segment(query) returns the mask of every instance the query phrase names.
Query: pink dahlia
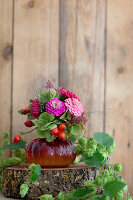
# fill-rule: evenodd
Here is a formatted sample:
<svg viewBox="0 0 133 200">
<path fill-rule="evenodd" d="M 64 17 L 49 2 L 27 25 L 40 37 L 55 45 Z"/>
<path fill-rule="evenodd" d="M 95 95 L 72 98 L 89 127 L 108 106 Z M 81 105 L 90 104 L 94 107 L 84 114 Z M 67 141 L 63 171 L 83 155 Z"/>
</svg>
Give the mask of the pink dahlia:
<svg viewBox="0 0 133 200">
<path fill-rule="evenodd" d="M 45 111 L 52 115 L 55 116 L 59 116 L 66 111 L 66 107 L 64 103 L 65 102 L 60 101 L 56 96 L 54 99 L 50 99 L 49 103 L 48 101 L 45 108 L 47 110 Z"/>
<path fill-rule="evenodd" d="M 34 100 L 31 105 L 31 110 L 30 111 L 32 116 L 35 116 L 33 117 L 38 118 L 40 115 L 41 107 L 40 109 L 40 104 L 38 100 Z"/>
<path fill-rule="evenodd" d="M 80 100 L 74 93 L 69 91 L 70 90 L 66 90 L 65 88 L 59 88 L 59 95 L 62 96 L 69 98 L 75 98 L 79 100 L 80 102 Z"/>
<path fill-rule="evenodd" d="M 78 99 L 74 98 L 70 99 L 72 98 L 69 98 L 65 100 L 65 104 L 70 113 L 71 114 L 75 116 L 76 117 L 82 116 L 81 115 L 83 112 L 83 107 L 81 103 Z"/>
</svg>

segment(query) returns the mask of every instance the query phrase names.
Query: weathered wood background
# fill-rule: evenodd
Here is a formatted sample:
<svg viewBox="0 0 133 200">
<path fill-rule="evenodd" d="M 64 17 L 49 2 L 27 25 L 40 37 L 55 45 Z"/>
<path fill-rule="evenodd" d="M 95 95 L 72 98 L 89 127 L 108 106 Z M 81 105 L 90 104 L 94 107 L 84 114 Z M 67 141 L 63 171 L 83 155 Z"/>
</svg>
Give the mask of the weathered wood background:
<svg viewBox="0 0 133 200">
<path fill-rule="evenodd" d="M 117 145 L 117 149 L 112 157 L 112 162 L 121 162 L 124 167 L 123 175 L 129 185 L 130 192 L 132 193 L 133 183 L 133 101 L 133 0 L 114 0 L 116 1 L 108 0 L 49 0 L 0 0 L 0 110 L 1 114 L 0 123 L 0 136 L 4 130 L 9 130 L 11 139 L 20 131 L 26 130 L 23 124 L 25 119 L 17 113 L 17 110 L 27 105 L 28 100 L 34 96 L 43 86 L 46 80 L 50 79 L 54 82 L 56 86 L 60 85 L 70 89 L 74 92 L 78 93 L 88 112 L 89 121 L 86 134 L 89 138 L 95 131 L 105 131 L 114 137 Z M 28 141 L 37 136 L 32 134 L 25 137 Z"/>
</svg>

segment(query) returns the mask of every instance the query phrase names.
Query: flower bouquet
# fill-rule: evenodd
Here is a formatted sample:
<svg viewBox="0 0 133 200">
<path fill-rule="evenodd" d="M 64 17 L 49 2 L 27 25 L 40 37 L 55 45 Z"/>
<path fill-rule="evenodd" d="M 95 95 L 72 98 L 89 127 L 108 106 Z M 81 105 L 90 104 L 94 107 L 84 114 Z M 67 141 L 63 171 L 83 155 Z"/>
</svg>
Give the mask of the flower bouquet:
<svg viewBox="0 0 133 200">
<path fill-rule="evenodd" d="M 36 129 L 37 133 L 38 139 L 33 140 L 28 146 L 26 150 L 26 154 L 28 162 L 31 163 L 39 164 L 43 167 L 65 167 L 73 163 L 76 157 L 76 151 L 73 142 L 77 139 L 83 138 L 84 132 L 84 125 L 87 121 L 87 118 L 85 116 L 85 111 L 79 98 L 74 94 L 68 90 L 64 88 L 60 88 L 56 89 L 50 81 L 48 81 L 45 86 L 45 90 L 41 92 L 35 99 L 31 100 L 28 107 L 20 110 L 19 113 L 23 115 L 27 115 L 27 120 L 24 124 L 28 127 L 35 127 L 31 130 L 27 132 L 29 133 Z M 25 132 L 21 134 L 26 134 Z"/>
<path fill-rule="evenodd" d="M 20 110 L 19 113 L 27 116 L 27 121 L 24 123 L 26 127 L 33 128 L 24 133 L 20 132 L 20 135 L 16 135 L 14 138 L 14 142 L 9 144 L 7 140 L 9 134 L 6 132 L 3 133 L 3 146 L 0 150 L 0 158 L 4 149 L 9 149 L 13 152 L 14 156 L 5 160 L 0 161 L 0 173 L 2 173 L 2 169 L 8 166 L 16 165 L 22 162 L 27 162 L 32 163 L 28 166 L 29 172 L 29 180 L 24 182 L 20 187 L 20 194 L 23 199 L 27 195 L 33 182 L 36 182 L 41 174 L 41 167 L 66 167 L 73 163 L 83 162 L 88 166 L 99 170 L 99 174 L 94 175 L 94 180 L 90 180 L 90 177 L 83 178 L 84 184 L 81 188 L 74 188 L 74 190 L 68 190 L 67 193 L 63 190 L 59 192 L 57 199 L 60 200 L 77 200 L 81 199 L 84 200 L 88 199 L 93 200 L 99 199 L 104 200 L 122 200 L 123 198 L 126 200 L 133 200 L 128 192 L 128 186 L 119 174 L 122 170 L 122 167 L 120 163 L 111 164 L 109 157 L 113 152 L 115 148 L 115 143 L 113 138 L 108 134 L 100 132 L 96 132 L 93 137 L 87 138 L 84 137 L 84 126 L 87 121 L 85 114 L 85 110 L 79 98 L 70 91 L 60 87 L 57 90 L 49 80 L 45 85 L 45 90 L 39 93 L 29 104 L 26 108 Z M 37 139 L 34 139 L 27 147 L 23 135 L 30 133 L 35 129 L 37 133 Z M 40 196 L 40 200 L 54 200 L 54 197 L 46 192 L 44 195 Z M 21 149 L 25 149 L 23 153 Z M 5 191 L 8 191 L 6 187 Z"/>
</svg>

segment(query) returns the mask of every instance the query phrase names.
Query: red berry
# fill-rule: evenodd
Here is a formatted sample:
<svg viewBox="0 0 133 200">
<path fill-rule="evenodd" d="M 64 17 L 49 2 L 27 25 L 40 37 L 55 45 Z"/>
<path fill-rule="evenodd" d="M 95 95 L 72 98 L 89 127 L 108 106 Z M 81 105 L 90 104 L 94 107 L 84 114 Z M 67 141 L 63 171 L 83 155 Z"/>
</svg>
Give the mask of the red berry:
<svg viewBox="0 0 133 200">
<path fill-rule="evenodd" d="M 28 112 L 28 108 L 26 108 L 22 110 L 22 112 L 24 115 L 28 114 L 29 110 Z"/>
<path fill-rule="evenodd" d="M 34 124 L 31 120 L 27 120 L 24 124 L 26 125 L 24 126 L 30 127 L 34 126 Z"/>
<path fill-rule="evenodd" d="M 60 132 L 57 136 L 59 140 L 62 140 L 66 138 L 66 136 L 65 132 Z"/>
<path fill-rule="evenodd" d="M 58 135 L 59 133 L 59 128 L 57 127 L 55 128 L 50 131 L 52 135 Z"/>
<path fill-rule="evenodd" d="M 18 143 L 21 139 L 20 135 L 16 135 L 14 138 L 14 143 Z"/>
<path fill-rule="evenodd" d="M 64 124 L 60 124 L 59 127 L 60 132 L 61 131 L 65 131 L 66 129 L 66 125 Z"/>
</svg>

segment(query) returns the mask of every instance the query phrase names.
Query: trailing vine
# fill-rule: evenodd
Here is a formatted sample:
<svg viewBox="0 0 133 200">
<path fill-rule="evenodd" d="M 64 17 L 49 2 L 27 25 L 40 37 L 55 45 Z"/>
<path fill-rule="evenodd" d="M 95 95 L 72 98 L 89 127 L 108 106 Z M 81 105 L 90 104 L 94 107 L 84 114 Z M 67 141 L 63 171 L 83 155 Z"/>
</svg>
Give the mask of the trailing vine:
<svg viewBox="0 0 133 200">
<path fill-rule="evenodd" d="M 119 174 L 122 170 L 122 165 L 118 163 L 114 164 L 110 163 L 109 155 L 113 154 L 115 147 L 115 143 L 112 137 L 105 133 L 95 133 L 93 138 L 83 138 L 75 140 L 76 146 L 77 157 L 73 164 L 77 164 L 79 162 L 83 162 L 89 166 L 93 166 L 99 168 L 100 173 L 96 177 L 94 181 L 89 180 L 85 181 L 84 186 L 68 193 L 64 194 L 61 190 L 57 198 L 59 200 L 88 200 L 86 199 L 95 200 L 120 200 L 124 198 L 126 200 L 130 200 L 132 199 L 128 191 L 128 186 Z M 9 166 L 20 164 L 21 162 L 26 161 L 25 158 L 24 153 L 21 148 L 15 149 L 17 144 L 19 145 L 19 143 L 13 143 L 9 144 L 6 142 L 8 145 L 3 145 L 3 148 L 4 149 L 9 149 L 13 151 L 14 157 L 9 158 L 6 160 L 1 160 L 0 165 L 0 174 L 2 174 L 2 168 Z M 36 164 L 32 164 L 28 166 L 29 170 L 29 179 L 20 186 L 20 194 L 23 199 L 28 193 L 31 183 L 37 181 L 41 173 L 41 168 L 39 164 L 35 165 Z M 46 194 L 39 196 L 40 200 L 54 200 L 55 198 L 50 194 Z M 5 141 L 7 141 L 8 136 L 7 132 L 3 134 L 3 144 L 5 144 Z M 2 157 L 3 150 L 0 150 L 0 154 Z M 21 141 L 20 146 L 22 149 Z M 81 157 L 79 160 L 79 155 Z"/>
</svg>

